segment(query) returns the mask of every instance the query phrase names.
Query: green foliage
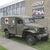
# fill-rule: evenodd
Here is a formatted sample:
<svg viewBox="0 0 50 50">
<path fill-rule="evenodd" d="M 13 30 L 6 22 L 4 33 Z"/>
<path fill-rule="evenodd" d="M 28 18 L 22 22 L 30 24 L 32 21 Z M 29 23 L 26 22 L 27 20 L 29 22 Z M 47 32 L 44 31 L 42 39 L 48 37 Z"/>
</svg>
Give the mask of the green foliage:
<svg viewBox="0 0 50 50">
<path fill-rule="evenodd" d="M 4 37 L 5 35 L 5 34 L 0 28 L 0 36 Z"/>
<path fill-rule="evenodd" d="M 4 48 L 5 47 L 0 46 L 0 50 L 8 50 Z"/>
</svg>

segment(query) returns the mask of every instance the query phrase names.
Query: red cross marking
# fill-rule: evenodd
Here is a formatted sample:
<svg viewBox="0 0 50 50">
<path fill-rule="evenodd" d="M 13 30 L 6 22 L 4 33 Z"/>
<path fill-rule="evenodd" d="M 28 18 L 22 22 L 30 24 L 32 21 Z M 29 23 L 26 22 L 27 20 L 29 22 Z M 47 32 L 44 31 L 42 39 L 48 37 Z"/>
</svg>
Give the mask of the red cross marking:
<svg viewBox="0 0 50 50">
<path fill-rule="evenodd" d="M 7 19 L 4 21 L 8 22 L 8 19 Z"/>
</svg>

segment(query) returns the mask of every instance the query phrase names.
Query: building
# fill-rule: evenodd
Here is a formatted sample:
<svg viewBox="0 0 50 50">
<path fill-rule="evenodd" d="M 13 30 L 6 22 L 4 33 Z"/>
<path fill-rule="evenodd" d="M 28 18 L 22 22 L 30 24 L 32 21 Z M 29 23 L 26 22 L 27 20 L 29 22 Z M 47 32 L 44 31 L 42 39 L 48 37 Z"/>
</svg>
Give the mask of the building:
<svg viewBox="0 0 50 50">
<path fill-rule="evenodd" d="M 50 0 L 26 0 L 16 1 L 17 0 L 13 1 L 15 2 L 9 3 L 0 7 L 0 16 L 2 17 L 3 16 L 16 15 L 24 15 L 32 17 L 31 16 L 34 18 L 35 18 L 36 23 L 40 23 L 39 24 L 44 26 L 47 27 L 48 27 L 48 32 L 50 35 Z"/>
<path fill-rule="evenodd" d="M 16 0 L 12 2 L 4 5 L 2 6 L 0 6 L 0 16 L 4 16 L 17 15 L 25 15 L 25 1 L 24 0 L 16 1 Z"/>
</svg>

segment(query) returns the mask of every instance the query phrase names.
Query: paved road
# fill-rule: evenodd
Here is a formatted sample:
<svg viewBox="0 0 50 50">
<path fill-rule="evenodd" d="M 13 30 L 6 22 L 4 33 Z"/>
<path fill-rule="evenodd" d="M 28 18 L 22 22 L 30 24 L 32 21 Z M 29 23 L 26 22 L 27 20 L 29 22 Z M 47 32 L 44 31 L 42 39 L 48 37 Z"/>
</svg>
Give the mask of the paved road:
<svg viewBox="0 0 50 50">
<path fill-rule="evenodd" d="M 36 49 L 23 44 L 13 41 L 12 40 L 1 37 L 0 38 L 0 45 L 1 45 L 9 50 L 38 50 Z"/>
</svg>

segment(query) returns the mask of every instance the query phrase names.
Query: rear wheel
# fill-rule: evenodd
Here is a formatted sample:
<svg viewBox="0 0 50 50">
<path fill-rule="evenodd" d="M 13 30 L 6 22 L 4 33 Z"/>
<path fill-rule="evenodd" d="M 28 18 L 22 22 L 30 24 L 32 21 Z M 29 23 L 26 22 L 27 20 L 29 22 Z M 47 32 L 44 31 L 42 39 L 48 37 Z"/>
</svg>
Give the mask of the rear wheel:
<svg viewBox="0 0 50 50">
<path fill-rule="evenodd" d="M 35 45 L 36 44 L 36 40 L 34 36 L 30 35 L 27 35 L 26 39 L 28 44 L 31 45 Z"/>
<path fill-rule="evenodd" d="M 10 37 L 10 33 L 7 31 L 5 31 L 5 36 L 8 40 Z"/>
</svg>

